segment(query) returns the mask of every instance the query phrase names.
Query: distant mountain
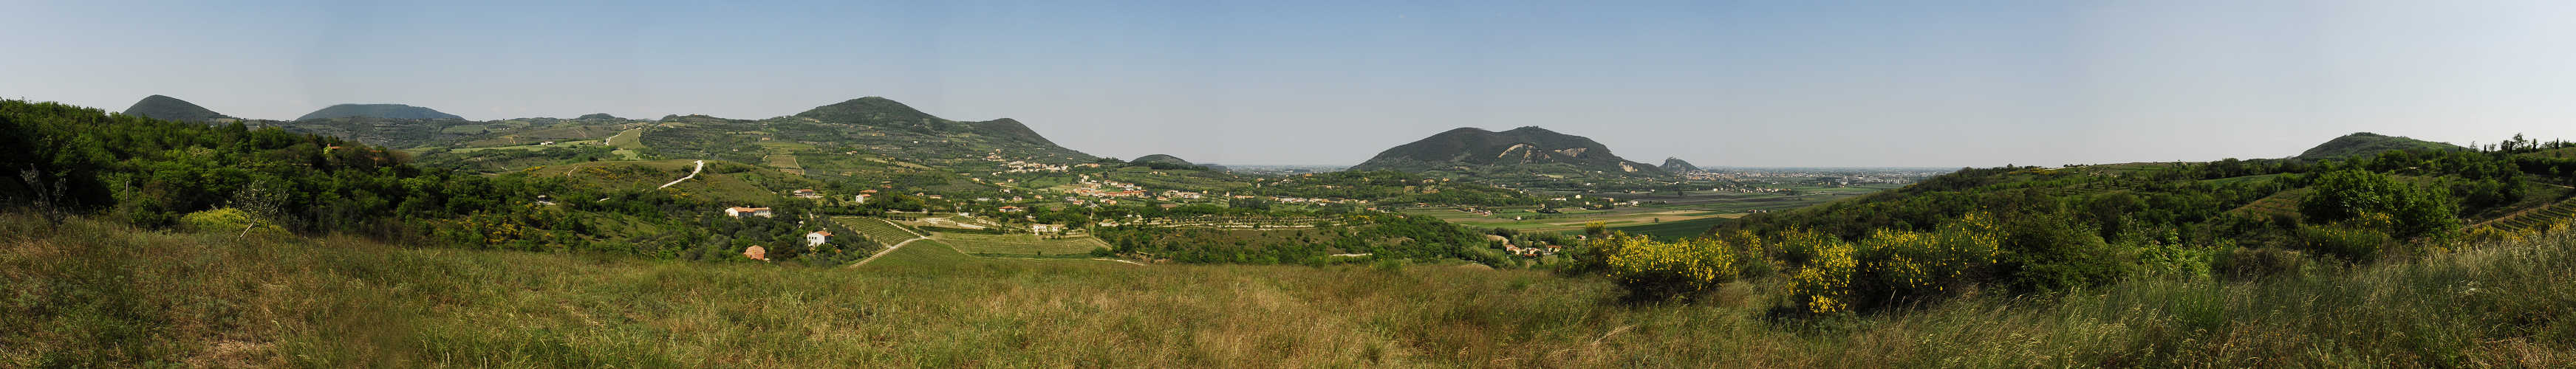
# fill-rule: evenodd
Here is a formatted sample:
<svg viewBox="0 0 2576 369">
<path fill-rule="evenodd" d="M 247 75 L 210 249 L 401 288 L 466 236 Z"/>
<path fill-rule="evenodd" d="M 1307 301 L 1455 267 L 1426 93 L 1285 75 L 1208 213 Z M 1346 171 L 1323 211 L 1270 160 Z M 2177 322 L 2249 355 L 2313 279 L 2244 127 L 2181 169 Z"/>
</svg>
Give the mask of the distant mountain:
<svg viewBox="0 0 2576 369">
<path fill-rule="evenodd" d="M 580 120 L 622 120 L 624 119 L 605 113 L 594 113 L 580 116 L 573 119 Z"/>
<path fill-rule="evenodd" d="M 1477 128 L 1458 128 L 1389 149 L 1356 166 L 1351 170 L 1454 171 L 1493 173 L 1497 172 L 1546 175 L 1590 174 L 1594 173 L 1639 176 L 1662 176 L 1670 174 L 1661 168 L 1620 158 L 1605 146 L 1588 138 L 1554 132 L 1538 127 L 1521 127 L 1509 131 L 1495 132 Z"/>
<path fill-rule="evenodd" d="M 186 101 L 162 95 L 151 95 L 137 102 L 124 111 L 123 114 L 172 121 L 207 122 L 230 117 L 210 110 Z"/>
<path fill-rule="evenodd" d="M 1175 156 L 1164 154 L 1154 154 L 1136 158 L 1129 163 L 1138 164 L 1144 164 L 1157 163 L 1184 166 L 1195 166 L 1195 164 Z"/>
<path fill-rule="evenodd" d="M 2315 160 L 2330 159 L 2343 159 L 2373 155 L 2392 150 L 2468 150 L 2467 148 L 2445 143 L 2425 141 L 2406 137 L 2381 135 L 2367 132 L 2360 132 L 2339 137 L 2305 151 L 2294 158 Z"/>
<path fill-rule="evenodd" d="M 1659 168 L 1665 171 L 1675 173 L 1682 173 L 1699 172 L 1704 171 L 1702 168 L 1675 157 L 1668 157 Z"/>
<path fill-rule="evenodd" d="M 433 109 L 399 104 L 340 104 L 324 108 L 299 117 L 297 121 L 323 119 L 356 117 L 398 119 L 463 119 L 462 117 L 437 111 Z"/>
</svg>

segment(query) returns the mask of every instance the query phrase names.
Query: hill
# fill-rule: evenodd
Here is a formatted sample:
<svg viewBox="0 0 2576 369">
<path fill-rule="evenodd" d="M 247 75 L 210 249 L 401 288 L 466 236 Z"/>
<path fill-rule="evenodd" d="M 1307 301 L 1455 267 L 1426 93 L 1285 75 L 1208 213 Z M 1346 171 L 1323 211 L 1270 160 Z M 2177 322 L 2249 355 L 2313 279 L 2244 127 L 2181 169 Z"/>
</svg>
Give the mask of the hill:
<svg viewBox="0 0 2576 369">
<path fill-rule="evenodd" d="M 666 157 L 719 159 L 744 162 L 767 162 L 763 157 L 794 158 L 804 169 L 838 172 L 860 167 L 883 167 L 886 160 L 943 168 L 989 167 L 1009 160 L 1064 164 L 1092 161 L 1095 157 L 1056 145 L 1013 118 L 973 122 L 942 119 L 882 97 L 867 97 L 821 106 L 789 116 L 757 120 L 728 119 L 696 115 L 665 117 L 642 135 L 643 143 Z M 877 159 L 864 162 L 852 158 L 859 153 Z"/>
<path fill-rule="evenodd" d="M 462 117 L 437 111 L 433 109 L 399 104 L 340 104 L 324 108 L 299 117 L 297 121 L 338 118 L 359 117 L 397 119 L 463 119 Z"/>
<path fill-rule="evenodd" d="M 1700 172 L 1705 170 L 1689 162 L 1673 157 L 1668 157 L 1659 168 L 1665 171 L 1675 173 L 1683 173 Z"/>
<path fill-rule="evenodd" d="M 209 122 L 230 117 L 210 110 L 186 101 L 162 95 L 151 95 L 135 103 L 123 112 L 124 114 L 171 121 L 198 122 Z"/>
<path fill-rule="evenodd" d="M 2360 132 L 2336 138 L 2305 151 L 2294 158 L 2312 160 L 2341 159 L 2378 154 L 2382 152 L 2395 150 L 2468 150 L 2466 148 L 2446 143 L 2425 141 L 2399 136 L 2388 136 L 2365 132 Z"/>
<path fill-rule="evenodd" d="M 1130 161 L 1131 164 L 1146 165 L 1158 164 L 1180 166 L 1197 166 L 1195 164 L 1175 156 L 1164 154 L 1154 154 L 1136 158 Z"/>
<path fill-rule="evenodd" d="M 1396 170 L 1400 171 L 1495 174 L 1504 175 L 1566 175 L 1607 174 L 1625 176 L 1661 177 L 1670 174 L 1661 168 L 1620 158 L 1604 145 L 1585 137 L 1563 134 L 1536 127 L 1525 127 L 1499 132 L 1470 127 L 1451 130 L 1386 150 L 1351 169 L 1357 171 Z"/>
</svg>

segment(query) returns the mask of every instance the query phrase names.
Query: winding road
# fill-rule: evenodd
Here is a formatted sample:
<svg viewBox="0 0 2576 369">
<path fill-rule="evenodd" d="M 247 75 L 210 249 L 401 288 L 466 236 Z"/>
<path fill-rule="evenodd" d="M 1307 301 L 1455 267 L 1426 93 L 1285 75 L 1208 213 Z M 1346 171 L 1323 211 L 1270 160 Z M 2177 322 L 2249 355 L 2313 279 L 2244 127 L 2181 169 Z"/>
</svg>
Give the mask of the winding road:
<svg viewBox="0 0 2576 369">
<path fill-rule="evenodd" d="M 696 166 L 689 175 L 682 178 L 663 185 L 657 188 L 665 188 L 693 178 L 703 170 L 704 166 L 704 160 L 696 160 L 695 162 Z"/>
</svg>

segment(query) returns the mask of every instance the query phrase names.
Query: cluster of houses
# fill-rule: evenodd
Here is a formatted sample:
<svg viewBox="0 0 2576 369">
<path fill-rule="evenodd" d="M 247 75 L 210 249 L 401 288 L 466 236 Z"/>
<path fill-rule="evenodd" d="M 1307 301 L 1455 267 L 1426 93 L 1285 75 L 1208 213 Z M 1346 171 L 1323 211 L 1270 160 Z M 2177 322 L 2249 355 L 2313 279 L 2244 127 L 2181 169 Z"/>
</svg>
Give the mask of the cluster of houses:
<svg viewBox="0 0 2576 369">
<path fill-rule="evenodd" d="M 1084 175 L 1077 187 L 1069 191 L 1079 196 L 1100 197 L 1127 197 L 1138 198 L 1147 197 L 1148 193 L 1143 187 L 1130 183 L 1101 180 L 1097 181 L 1090 179 L 1089 175 Z"/>
<path fill-rule="evenodd" d="M 1564 246 L 1551 244 L 1526 247 L 1511 243 L 1510 238 L 1499 235 L 1487 235 L 1487 240 L 1503 243 L 1502 248 L 1510 255 L 1521 257 L 1537 257 L 1559 254 Z"/>
<path fill-rule="evenodd" d="M 1058 172 L 1063 172 L 1069 170 L 1070 166 L 1020 161 L 1015 160 L 1002 163 L 1004 170 L 991 173 L 993 175 L 1000 175 L 1006 173 Z M 993 157 L 987 157 L 989 158 L 998 159 Z"/>
<path fill-rule="evenodd" d="M 1505 251 L 1515 256 L 1526 257 L 1538 257 L 1542 256 L 1555 255 L 1562 251 L 1562 246 L 1558 245 L 1548 245 L 1529 247 L 1523 247 L 1515 245 L 1505 245 Z"/>
</svg>

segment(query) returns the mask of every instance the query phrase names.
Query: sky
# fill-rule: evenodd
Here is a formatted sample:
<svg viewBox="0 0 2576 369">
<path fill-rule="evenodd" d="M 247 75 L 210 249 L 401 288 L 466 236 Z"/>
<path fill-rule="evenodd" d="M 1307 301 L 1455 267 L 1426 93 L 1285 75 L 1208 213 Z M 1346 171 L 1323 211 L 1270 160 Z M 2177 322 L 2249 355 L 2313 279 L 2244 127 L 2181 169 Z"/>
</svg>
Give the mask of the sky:
<svg viewBox="0 0 2576 369">
<path fill-rule="evenodd" d="M 1622 2 L 1226 2 L 720 2 L 12 1 L 0 15 L 0 97 L 69 103 L 119 111 L 148 94 L 171 95 L 232 116 L 286 120 L 337 103 L 403 103 L 482 120 L 608 113 L 637 119 L 692 113 L 746 119 L 774 117 L 863 96 L 884 96 L 952 120 L 1016 119 L 1064 146 L 1096 155 L 1126 158 L 1159 153 L 1222 164 L 1356 164 L 1387 148 L 1453 128 L 1537 126 L 1599 140 L 1627 159 L 1651 163 L 1675 156 L 1704 166 L 2000 166 L 2286 157 L 2336 136 L 2363 131 L 2463 144 L 2494 142 L 2515 134 L 2576 140 L 2576 2 L 2564 1 L 2053 1 Z"/>
</svg>

